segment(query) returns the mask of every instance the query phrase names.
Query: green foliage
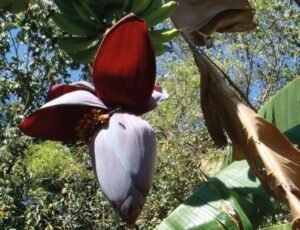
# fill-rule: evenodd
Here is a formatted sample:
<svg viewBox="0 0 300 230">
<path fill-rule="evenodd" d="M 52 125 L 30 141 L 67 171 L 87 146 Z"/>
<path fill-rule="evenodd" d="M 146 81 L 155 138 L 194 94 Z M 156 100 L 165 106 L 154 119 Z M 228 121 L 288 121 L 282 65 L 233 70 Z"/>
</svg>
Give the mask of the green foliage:
<svg viewBox="0 0 300 230">
<path fill-rule="evenodd" d="M 84 180 L 86 178 L 91 177 L 90 172 L 87 172 L 83 165 L 75 161 L 71 154 L 70 150 L 66 147 L 58 143 L 54 142 L 46 141 L 41 144 L 35 145 L 31 145 L 28 149 L 25 158 L 25 164 L 27 167 L 28 172 L 31 178 L 36 182 L 42 182 L 40 183 L 46 182 L 46 184 L 53 184 L 62 183 L 67 180 L 71 178 L 75 178 L 80 180 Z"/>
<path fill-rule="evenodd" d="M 73 63 L 58 47 L 56 43 L 56 37 L 60 34 L 52 22 L 48 20 L 51 13 L 45 5 L 32 2 L 27 13 L 14 15 L 0 10 L 0 22 L 1 26 L 0 35 L 0 141 L 7 140 L 3 135 L 7 132 L 6 128 L 12 128 L 19 124 L 22 119 L 43 103 L 50 84 L 53 84 L 59 81 L 67 81 L 71 78 L 70 70 L 79 69 L 79 65 Z"/>
<path fill-rule="evenodd" d="M 72 155 L 70 149 L 60 144 L 53 142 L 44 142 L 46 143 L 31 145 L 24 157 L 18 157 L 9 174 L 5 175 L 3 180 L 0 180 L 0 210 L 5 213 L 3 217 L 0 217 L 0 228 L 33 229 L 59 228 L 76 229 L 90 229 L 98 226 L 100 229 L 111 229 L 112 226 L 122 226 L 111 206 L 106 200 L 100 191 L 99 186 L 91 170 L 91 164 L 89 156 L 85 148 L 82 147 L 72 148 Z"/>
</svg>

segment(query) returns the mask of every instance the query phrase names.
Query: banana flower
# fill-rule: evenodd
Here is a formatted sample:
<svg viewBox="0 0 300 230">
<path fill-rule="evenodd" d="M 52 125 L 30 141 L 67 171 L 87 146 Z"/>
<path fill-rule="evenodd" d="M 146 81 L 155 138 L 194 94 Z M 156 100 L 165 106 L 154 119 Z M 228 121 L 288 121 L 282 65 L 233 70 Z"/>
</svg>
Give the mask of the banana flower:
<svg viewBox="0 0 300 230">
<path fill-rule="evenodd" d="M 116 23 L 106 34 L 103 39 L 96 56 L 93 67 L 93 84 L 83 81 L 77 82 L 70 85 L 55 85 L 50 88 L 48 95 L 48 102 L 38 110 L 22 121 L 20 128 L 25 134 L 39 138 L 60 141 L 68 141 L 87 140 L 95 174 L 105 195 L 124 221 L 130 225 L 134 224 L 140 213 L 151 186 L 156 154 L 156 141 L 154 133 L 150 125 L 137 116 L 152 110 L 169 95 L 159 86 L 154 86 L 156 74 L 156 67 L 154 51 L 148 34 L 145 22 L 133 14 L 129 14 Z"/>
</svg>

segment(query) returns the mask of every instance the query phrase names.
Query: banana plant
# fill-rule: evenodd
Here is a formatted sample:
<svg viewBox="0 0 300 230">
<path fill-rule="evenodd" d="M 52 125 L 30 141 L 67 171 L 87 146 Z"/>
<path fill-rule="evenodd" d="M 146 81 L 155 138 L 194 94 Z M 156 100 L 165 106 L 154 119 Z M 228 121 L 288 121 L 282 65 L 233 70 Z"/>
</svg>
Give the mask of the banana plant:
<svg viewBox="0 0 300 230">
<path fill-rule="evenodd" d="M 203 38 L 207 38 L 208 33 L 203 33 L 203 28 L 210 32 L 214 31 L 225 32 L 238 32 L 254 28 L 255 26 L 252 21 L 253 17 L 253 13 L 249 5 L 248 1 L 227 1 L 234 8 L 229 8 L 216 14 L 212 18 L 212 25 L 209 21 L 201 21 L 205 23 L 204 27 L 199 26 L 201 15 L 200 10 L 203 5 L 201 0 L 195 1 L 180 1 L 181 3 L 174 15 L 173 22 L 178 29 L 187 28 L 190 30 L 182 30 L 181 34 L 189 45 L 192 52 L 201 77 L 201 106 L 208 130 L 213 140 L 217 146 L 226 146 L 228 136 L 233 144 L 233 158 L 236 160 L 247 159 L 251 168 L 260 181 L 265 190 L 271 195 L 287 203 L 290 207 L 293 229 L 298 229 L 300 225 L 300 180 L 298 175 L 300 174 L 300 152 L 274 125 L 263 118 L 250 106 L 245 105 L 232 89 L 230 89 L 225 79 L 229 79 L 219 67 L 211 61 L 203 51 L 199 52 L 196 46 L 201 45 Z M 237 4 L 241 4 L 241 8 L 235 8 Z M 206 43 L 210 44 L 210 39 L 206 39 Z M 216 1 L 210 1 L 211 5 Z M 219 2 L 226 4 L 224 0 Z M 222 9 L 217 6 L 217 10 Z M 207 6 L 203 9 L 207 10 Z"/>
<path fill-rule="evenodd" d="M 199 53 L 198 51 L 192 48 L 198 68 L 201 72 L 201 90 L 206 92 L 206 98 L 201 99 L 210 99 L 211 105 L 202 103 L 202 108 L 205 108 L 205 118 L 210 119 L 210 115 L 217 115 L 218 120 L 210 123 L 210 129 L 222 134 L 226 132 L 232 141 L 233 149 L 233 158 L 237 160 L 246 158 L 251 168 L 262 184 L 265 190 L 271 195 L 288 204 L 290 208 L 293 228 L 297 229 L 300 225 L 300 194 L 298 193 L 300 184 L 300 178 L 296 175 L 300 174 L 300 150 L 293 144 L 271 123 L 264 119 L 253 110 L 245 105 L 228 86 L 225 80 L 224 72 L 205 55 L 204 52 Z"/>
<path fill-rule="evenodd" d="M 254 175 L 245 160 L 236 162 L 224 169 L 202 186 L 181 205 L 159 225 L 158 229 L 162 230 L 167 229 L 224 229 L 228 228 L 233 229 L 256 229 L 260 223 L 263 214 L 270 214 L 274 211 L 273 202 L 270 202 L 270 197 L 264 190 L 262 185 Z M 300 138 L 296 131 L 299 127 L 300 122 L 299 117 L 299 96 L 300 78 L 296 78 L 274 96 L 264 105 L 260 108 L 259 113 L 275 125 L 290 138 L 293 142 L 299 144 Z M 291 229 L 293 224 L 283 224 L 285 225 L 274 226 L 264 229 Z M 230 205 L 227 209 L 222 209 L 222 203 L 229 201 Z M 257 188 L 253 190 L 249 185 L 256 181 Z M 259 194 L 260 198 L 255 201 L 254 194 Z M 293 228 L 297 229 L 297 223 L 295 220 Z M 256 209 L 264 210 L 259 214 Z M 297 159 L 292 163 L 297 164 Z M 297 205 L 297 202 L 290 204 Z M 278 132 L 273 129 L 273 133 Z M 248 203 L 249 199 L 253 202 Z M 202 73 L 205 76 L 204 69 Z M 209 71 L 207 67 L 205 71 Z M 244 188 L 243 192 L 240 188 Z M 202 81 L 203 85 L 206 82 Z M 210 168 L 204 167 L 209 170 Z M 218 194 L 217 198 L 214 197 Z"/>
<path fill-rule="evenodd" d="M 69 85 L 55 85 L 50 88 L 47 103 L 22 121 L 19 128 L 27 135 L 43 139 L 62 141 L 82 141 L 88 144 L 92 160 L 94 171 L 104 193 L 117 212 L 128 225 L 132 226 L 140 214 L 151 186 L 156 154 L 156 141 L 154 133 L 150 125 L 137 116 L 152 110 L 169 95 L 158 86 L 155 86 L 156 70 L 155 56 L 145 22 L 133 14 L 129 14 L 116 23 L 106 34 L 96 56 L 93 68 L 93 84 L 86 82 L 79 82 Z M 128 35 L 119 39 L 124 34 Z"/>
<path fill-rule="evenodd" d="M 58 11 L 53 14 L 52 18 L 56 25 L 62 29 L 68 35 L 57 39 L 59 47 L 69 54 L 73 59 L 75 61 L 81 64 L 88 64 L 92 61 L 105 34 L 120 18 L 129 13 L 133 13 L 145 21 L 147 24 L 157 57 L 170 49 L 166 44 L 172 40 L 178 33 L 176 29 L 170 29 L 166 28 L 162 29 L 155 29 L 156 25 L 162 22 L 172 14 L 177 4 L 174 0 L 164 4 L 162 4 L 161 0 L 123 0 L 119 1 L 113 0 L 100 1 L 84 0 L 73 0 L 69 1 L 59 0 L 53 0 L 56 6 Z"/>
</svg>

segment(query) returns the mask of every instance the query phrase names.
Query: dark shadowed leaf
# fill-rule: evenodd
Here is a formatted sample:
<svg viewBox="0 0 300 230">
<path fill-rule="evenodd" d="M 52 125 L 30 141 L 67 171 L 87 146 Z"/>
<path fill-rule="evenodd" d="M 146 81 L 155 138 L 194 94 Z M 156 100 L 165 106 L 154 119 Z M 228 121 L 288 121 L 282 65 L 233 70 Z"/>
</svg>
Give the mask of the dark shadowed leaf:
<svg viewBox="0 0 300 230">
<path fill-rule="evenodd" d="M 251 229 L 256 228 L 260 223 L 264 214 L 274 211 L 274 207 L 267 193 L 263 190 L 259 181 L 251 171 L 246 161 L 239 161 L 232 164 L 224 169 L 213 178 L 209 180 L 203 185 L 192 195 L 185 201 L 168 217 L 158 226 L 158 230 L 177 229 Z"/>
</svg>

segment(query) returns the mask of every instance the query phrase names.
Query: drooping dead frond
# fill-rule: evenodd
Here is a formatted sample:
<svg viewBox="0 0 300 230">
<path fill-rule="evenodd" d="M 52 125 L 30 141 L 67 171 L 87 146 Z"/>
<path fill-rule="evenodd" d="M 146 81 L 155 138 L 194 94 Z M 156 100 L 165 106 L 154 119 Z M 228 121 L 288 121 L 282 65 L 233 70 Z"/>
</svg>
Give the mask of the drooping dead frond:
<svg viewBox="0 0 300 230">
<path fill-rule="evenodd" d="M 253 11 L 248 1 L 246 0 L 175 0 L 178 2 L 178 6 L 175 11 L 172 17 L 172 20 L 177 28 L 180 29 L 186 38 L 195 45 L 205 45 L 210 34 L 214 32 L 239 32 L 248 31 L 254 29 L 256 25 L 253 21 Z"/>
</svg>

